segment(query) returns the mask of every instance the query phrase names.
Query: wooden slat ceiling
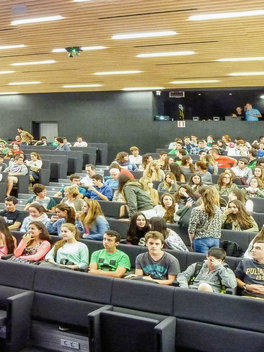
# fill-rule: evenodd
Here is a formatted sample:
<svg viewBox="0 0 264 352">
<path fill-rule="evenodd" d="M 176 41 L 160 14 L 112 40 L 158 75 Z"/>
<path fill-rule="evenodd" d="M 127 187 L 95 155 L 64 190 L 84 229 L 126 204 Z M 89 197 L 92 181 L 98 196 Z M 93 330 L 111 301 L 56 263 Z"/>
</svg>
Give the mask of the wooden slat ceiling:
<svg viewBox="0 0 264 352">
<path fill-rule="evenodd" d="M 79 91 L 105 91 L 120 90 L 126 87 L 164 87 L 168 89 L 223 87 L 262 87 L 264 76 L 236 77 L 228 76 L 232 72 L 264 71 L 264 61 L 230 62 L 216 62 L 216 59 L 234 57 L 264 57 L 264 15 L 248 17 L 201 21 L 188 21 L 190 15 L 255 10 L 264 10 L 264 0 L 243 1 L 239 0 L 157 0 L 93 0 L 85 2 L 75 2 L 71 0 L 1 0 L 0 15 L 0 45 L 10 45 L 25 44 L 25 48 L 0 50 L 0 71 L 14 70 L 14 73 L 0 74 L 0 92 L 39 93 Z M 164 37 L 116 40 L 111 39 L 113 34 L 156 31 L 175 30 L 177 35 Z M 79 57 L 68 58 L 67 53 L 52 53 L 52 49 L 76 46 L 93 46 L 95 45 L 106 46 L 105 50 L 83 51 Z M 60 15 L 65 18 L 59 21 L 13 26 L 10 21 L 15 20 L 55 15 Z M 184 51 L 186 50 L 196 51 L 194 55 L 150 58 L 137 58 L 136 54 L 170 51 Z M 139 70 L 144 72 L 138 74 L 99 76 L 93 75 L 96 71 Z M 217 79 L 221 82 L 197 84 L 186 83 L 177 85 L 169 83 L 174 80 L 193 80 L 196 79 Z M 13 63 L 43 60 L 57 60 L 54 64 L 27 66 L 9 66 Z M 68 84 L 102 84 L 101 88 L 81 88 L 67 89 L 61 87 Z M 39 80 L 42 84 L 11 86 L 7 83 Z"/>
</svg>

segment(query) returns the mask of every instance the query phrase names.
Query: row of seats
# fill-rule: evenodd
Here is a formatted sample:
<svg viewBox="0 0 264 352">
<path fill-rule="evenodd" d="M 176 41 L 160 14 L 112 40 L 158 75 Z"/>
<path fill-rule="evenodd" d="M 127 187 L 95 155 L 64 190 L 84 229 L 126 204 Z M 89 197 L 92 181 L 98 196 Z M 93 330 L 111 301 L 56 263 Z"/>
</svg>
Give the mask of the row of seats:
<svg viewBox="0 0 264 352">
<path fill-rule="evenodd" d="M 204 293 L 186 289 L 156 285 L 145 282 L 97 276 L 79 272 L 0 261 L 0 271 L 6 274 L 0 276 L 0 307 L 6 314 L 6 322 L 7 334 L 1 338 L 11 351 L 18 351 L 31 341 L 39 346 L 51 349 L 55 346 L 60 346 L 56 351 L 69 351 L 66 347 L 61 346 L 61 337 L 70 341 L 75 334 L 75 340 L 79 342 L 79 350 L 88 351 L 87 328 L 91 351 L 151 351 L 178 351 L 182 348 L 206 352 L 240 351 L 255 352 L 262 352 L 264 341 L 264 329 L 262 313 L 263 301 L 228 295 Z M 46 337 L 46 346 L 41 345 L 44 340 L 33 338 L 37 331 L 36 326 L 41 327 L 44 335 L 45 330 L 53 333 Z M 73 330 L 62 335 L 57 330 L 58 324 L 70 324 Z M 32 327 L 31 336 L 29 341 L 30 326 Z M 108 310 L 110 314 L 101 314 Z"/>
</svg>

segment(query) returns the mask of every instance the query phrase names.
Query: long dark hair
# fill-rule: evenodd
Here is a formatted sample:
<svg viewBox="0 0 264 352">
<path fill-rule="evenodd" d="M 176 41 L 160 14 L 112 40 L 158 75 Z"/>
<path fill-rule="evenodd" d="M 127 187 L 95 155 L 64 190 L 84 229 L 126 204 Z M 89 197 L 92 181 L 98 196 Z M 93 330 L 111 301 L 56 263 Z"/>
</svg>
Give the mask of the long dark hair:
<svg viewBox="0 0 264 352">
<path fill-rule="evenodd" d="M 1 215 L 0 217 L 0 232 L 3 236 L 4 234 L 6 245 L 8 250 L 8 254 L 10 254 L 14 252 L 15 242 L 14 244 L 14 239 L 3 217 Z"/>
<path fill-rule="evenodd" d="M 68 212 L 67 213 L 66 223 L 70 223 L 75 224 L 75 210 L 71 207 L 63 203 L 56 205 L 57 210 L 58 209 L 64 211 Z"/>
<path fill-rule="evenodd" d="M 146 218 L 144 214 L 142 213 L 135 213 L 131 218 L 130 224 L 129 228 L 127 232 L 127 241 L 133 244 L 137 245 L 140 238 L 144 237 L 146 233 L 150 230 L 150 227 Z M 140 215 L 144 217 L 146 221 L 146 223 L 144 227 L 143 228 L 139 228 L 136 223 L 138 216 L 140 216 Z"/>
<path fill-rule="evenodd" d="M 124 174 L 120 174 L 118 178 L 118 192 L 122 192 L 125 184 L 129 181 L 132 180 L 128 175 Z"/>
<path fill-rule="evenodd" d="M 150 219 L 150 223 L 151 231 L 157 231 L 163 234 L 165 240 L 168 235 L 169 231 L 168 231 L 166 222 L 163 218 L 159 217 L 153 217 Z"/>
<path fill-rule="evenodd" d="M 177 182 L 181 182 L 181 178 L 182 174 L 185 179 L 186 181 L 186 177 L 185 175 L 180 168 L 180 166 L 178 164 L 174 163 L 173 162 L 170 166 L 170 170 L 174 175 L 177 181 Z"/>
<path fill-rule="evenodd" d="M 41 241 L 47 241 L 51 243 L 51 237 L 45 226 L 42 222 L 38 221 L 33 221 L 28 225 L 35 225 L 39 231 L 40 229 L 41 231 L 39 238 Z M 31 240 L 27 245 L 28 248 L 34 240 Z"/>
</svg>

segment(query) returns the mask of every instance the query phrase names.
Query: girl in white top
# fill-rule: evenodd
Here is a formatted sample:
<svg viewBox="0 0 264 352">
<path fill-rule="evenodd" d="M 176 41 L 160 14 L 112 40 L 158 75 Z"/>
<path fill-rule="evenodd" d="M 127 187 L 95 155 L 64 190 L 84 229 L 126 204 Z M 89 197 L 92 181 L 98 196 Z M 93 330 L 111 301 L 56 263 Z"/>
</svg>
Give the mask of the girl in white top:
<svg viewBox="0 0 264 352">
<path fill-rule="evenodd" d="M 60 235 L 62 236 L 62 240 L 56 242 L 52 249 L 48 252 L 45 258 L 46 261 L 52 264 L 74 270 L 86 269 L 88 266 L 89 255 L 88 248 L 84 243 L 78 242 L 79 236 L 79 232 L 76 228 L 74 224 L 66 223 L 61 226 L 61 230 Z"/>
<path fill-rule="evenodd" d="M 145 218 L 150 219 L 153 217 L 160 217 L 164 219 L 167 222 L 173 223 L 178 221 L 179 217 L 176 214 L 176 213 L 178 209 L 178 205 L 175 201 L 173 196 L 172 195 L 168 193 L 163 193 L 165 194 L 162 194 L 160 202 L 162 204 L 156 205 L 153 209 L 142 211 L 142 213 L 147 217 Z"/>
</svg>

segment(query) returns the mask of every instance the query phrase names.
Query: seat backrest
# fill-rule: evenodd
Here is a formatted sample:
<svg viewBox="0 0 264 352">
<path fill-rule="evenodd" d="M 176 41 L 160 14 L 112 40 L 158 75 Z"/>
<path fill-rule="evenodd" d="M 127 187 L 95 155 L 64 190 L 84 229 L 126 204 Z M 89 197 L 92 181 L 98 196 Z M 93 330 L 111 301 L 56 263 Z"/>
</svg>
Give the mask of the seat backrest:
<svg viewBox="0 0 264 352">
<path fill-rule="evenodd" d="M 29 264 L 16 263 L 2 260 L 0 262 L 0 273 L 1 271 L 0 280 L 0 285 L 14 287 L 22 289 L 32 290 L 34 281 L 35 274 L 37 267 L 33 265 Z"/>
</svg>

